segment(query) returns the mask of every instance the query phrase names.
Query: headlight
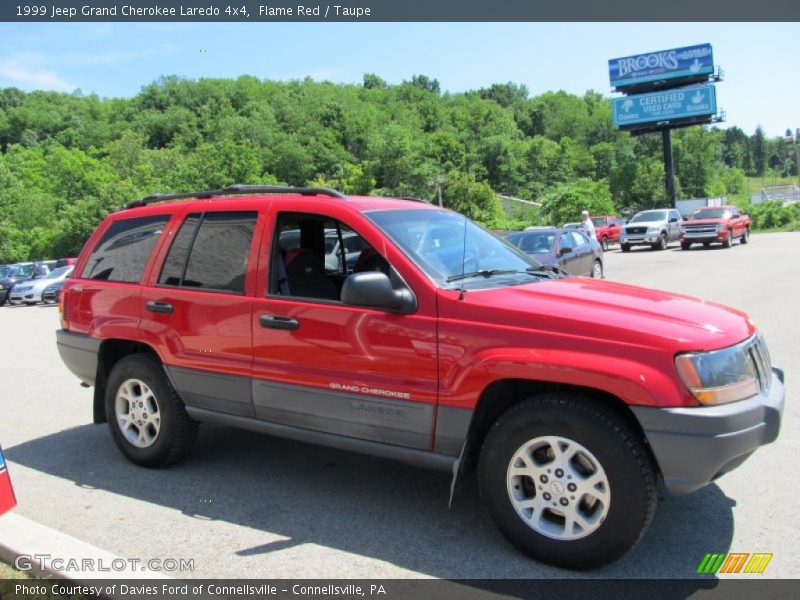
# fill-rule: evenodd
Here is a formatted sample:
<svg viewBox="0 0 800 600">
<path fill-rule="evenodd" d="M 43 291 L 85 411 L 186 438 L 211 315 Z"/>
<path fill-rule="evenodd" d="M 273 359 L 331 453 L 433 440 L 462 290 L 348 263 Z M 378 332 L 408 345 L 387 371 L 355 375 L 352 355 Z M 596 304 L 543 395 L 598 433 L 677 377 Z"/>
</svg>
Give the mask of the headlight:
<svg viewBox="0 0 800 600">
<path fill-rule="evenodd" d="M 771 380 L 771 366 L 766 345 L 760 336 L 755 336 L 742 343 L 720 350 L 702 353 L 690 353 L 678 355 L 675 360 L 676 369 L 683 382 L 698 401 L 706 405 L 719 405 L 737 401 L 752 397 L 768 387 Z"/>
<path fill-rule="evenodd" d="M 0 284 L 0 290 L 3 290 L 4 288 L 2 284 Z"/>
<path fill-rule="evenodd" d="M 647 232 L 649 234 L 653 234 L 658 233 L 659 229 L 656 227 L 648 227 Z"/>
<path fill-rule="evenodd" d="M 716 224 L 715 228 L 717 232 L 720 232 L 726 229 L 724 224 Z"/>
</svg>

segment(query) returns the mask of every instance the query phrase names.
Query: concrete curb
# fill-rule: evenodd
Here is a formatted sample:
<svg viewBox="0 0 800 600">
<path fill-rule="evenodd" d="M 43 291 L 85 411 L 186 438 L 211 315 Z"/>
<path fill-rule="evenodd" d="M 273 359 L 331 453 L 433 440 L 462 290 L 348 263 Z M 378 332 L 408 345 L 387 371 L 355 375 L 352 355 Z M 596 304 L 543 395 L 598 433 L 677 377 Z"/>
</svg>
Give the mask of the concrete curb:
<svg viewBox="0 0 800 600">
<path fill-rule="evenodd" d="M 31 568 L 25 572 L 37 577 L 50 577 L 78 581 L 104 579 L 173 579 L 158 572 L 147 569 L 141 566 L 136 571 L 129 561 L 97 547 L 11 512 L 0 517 L 0 559 L 13 567 L 18 557 L 48 556 L 48 560 L 26 559 Z M 66 568 L 76 564 L 78 568 L 55 569 L 49 561 L 58 558 Z M 104 567 L 109 570 L 88 570 L 86 561 L 91 561 L 91 564 Z M 111 566 L 124 564 L 126 568 L 117 570 Z"/>
</svg>

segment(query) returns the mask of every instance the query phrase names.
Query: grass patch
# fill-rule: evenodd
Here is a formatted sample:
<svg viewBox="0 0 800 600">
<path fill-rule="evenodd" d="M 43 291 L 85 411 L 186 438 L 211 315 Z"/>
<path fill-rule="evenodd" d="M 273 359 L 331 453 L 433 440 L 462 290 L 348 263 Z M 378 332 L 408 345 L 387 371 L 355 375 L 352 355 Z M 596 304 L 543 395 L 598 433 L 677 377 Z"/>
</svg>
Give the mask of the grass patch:
<svg viewBox="0 0 800 600">
<path fill-rule="evenodd" d="M 18 571 L 13 568 L 9 565 L 2 562 L 0 562 L 0 579 L 31 579 L 26 573 Z"/>
<path fill-rule="evenodd" d="M 760 193 L 763 187 L 775 185 L 789 185 L 794 183 L 798 183 L 797 177 L 777 177 L 768 175 L 763 177 L 747 177 L 748 188 L 750 196 L 751 195 Z"/>
</svg>

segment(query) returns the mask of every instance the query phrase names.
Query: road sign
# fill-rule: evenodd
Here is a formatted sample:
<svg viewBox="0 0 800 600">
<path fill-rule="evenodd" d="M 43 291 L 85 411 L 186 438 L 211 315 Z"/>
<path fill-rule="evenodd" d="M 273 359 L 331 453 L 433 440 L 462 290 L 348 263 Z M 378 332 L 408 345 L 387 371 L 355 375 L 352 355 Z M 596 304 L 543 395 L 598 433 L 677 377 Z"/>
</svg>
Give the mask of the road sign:
<svg viewBox="0 0 800 600">
<path fill-rule="evenodd" d="M 713 53 L 710 43 L 698 45 L 648 53 L 625 57 L 612 59 L 608 61 L 611 86 L 618 89 L 652 82 L 677 79 L 696 80 L 702 79 L 713 73 Z"/>
<path fill-rule="evenodd" d="M 717 113 L 715 87 L 711 84 L 706 84 L 657 92 L 620 97 L 612 99 L 612 116 L 614 125 L 624 127 L 650 123 L 663 122 L 671 125 L 677 122 L 685 121 L 704 120 Z"/>
</svg>

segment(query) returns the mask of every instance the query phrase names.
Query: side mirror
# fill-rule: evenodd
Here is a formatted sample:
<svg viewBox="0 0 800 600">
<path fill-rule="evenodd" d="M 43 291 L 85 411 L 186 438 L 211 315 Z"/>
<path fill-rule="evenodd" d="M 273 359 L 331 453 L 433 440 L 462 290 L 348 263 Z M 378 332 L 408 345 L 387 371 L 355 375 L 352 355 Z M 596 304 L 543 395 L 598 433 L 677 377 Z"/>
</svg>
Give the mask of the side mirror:
<svg viewBox="0 0 800 600">
<path fill-rule="evenodd" d="M 371 271 L 351 274 L 344 282 L 341 293 L 341 299 L 344 304 L 354 306 L 377 309 L 408 314 L 416 311 L 417 307 L 416 299 L 411 291 L 407 289 L 399 290 L 394 290 L 388 276 L 381 272 Z"/>
<path fill-rule="evenodd" d="M 669 220 L 670 223 L 676 222 L 678 221 L 677 217 L 671 217 Z"/>
<path fill-rule="evenodd" d="M 559 256 L 563 256 L 572 252 L 573 248 L 566 246 L 565 247 L 561 247 L 559 250 Z"/>
</svg>

